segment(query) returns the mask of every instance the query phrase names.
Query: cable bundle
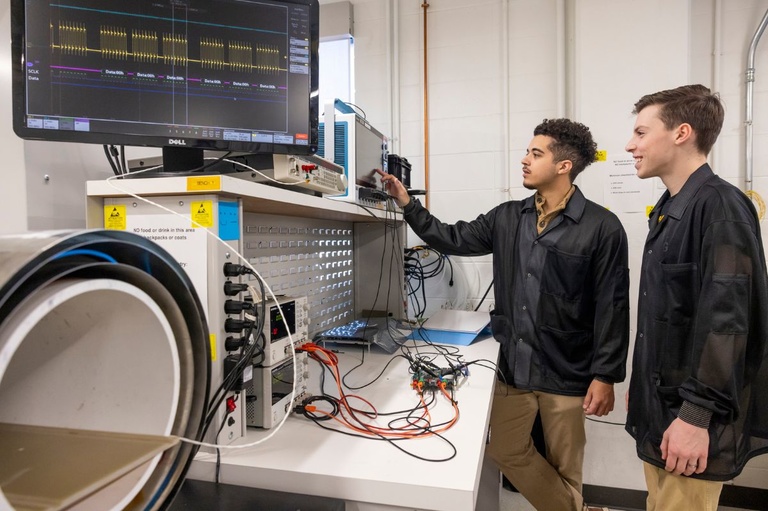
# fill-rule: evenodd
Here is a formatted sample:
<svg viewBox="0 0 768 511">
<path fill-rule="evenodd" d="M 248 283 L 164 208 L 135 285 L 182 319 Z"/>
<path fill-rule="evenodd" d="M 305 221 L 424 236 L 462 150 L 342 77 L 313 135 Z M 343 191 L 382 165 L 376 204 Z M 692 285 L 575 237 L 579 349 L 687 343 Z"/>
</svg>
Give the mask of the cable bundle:
<svg viewBox="0 0 768 511">
<path fill-rule="evenodd" d="M 418 401 L 411 409 L 381 414 L 372 403 L 359 395 L 349 394 L 345 391 L 339 371 L 338 357 L 331 351 L 314 344 L 306 344 L 297 349 L 305 352 L 330 372 L 336 384 L 337 397 L 326 393 L 305 399 L 294 411 L 301 414 L 326 429 L 353 436 L 387 441 L 405 453 L 426 461 L 446 461 L 456 455 L 455 447 L 441 435 L 459 421 L 459 410 L 458 405 L 445 385 L 433 389 L 415 388 Z M 410 439 L 432 437 L 440 438 L 451 446 L 452 454 L 448 457 L 441 459 L 430 459 L 421 457 L 407 451 L 394 442 Z M 432 423 L 430 407 L 435 406 L 437 394 L 443 395 L 451 405 L 453 412 L 449 419 L 437 424 Z M 386 425 L 380 425 L 377 420 L 386 417 L 391 417 Z M 330 421 L 334 421 L 334 426 L 325 425 Z"/>
<path fill-rule="evenodd" d="M 427 303 L 425 284 L 425 280 L 441 275 L 447 262 L 451 270 L 449 285 L 453 287 L 453 265 L 449 257 L 427 246 L 417 246 L 405 249 L 404 264 L 406 283 L 408 290 L 408 297 L 414 306 L 415 318 L 420 319 L 426 311 Z M 436 259 L 425 264 L 421 262 L 433 254 L 437 257 Z"/>
</svg>

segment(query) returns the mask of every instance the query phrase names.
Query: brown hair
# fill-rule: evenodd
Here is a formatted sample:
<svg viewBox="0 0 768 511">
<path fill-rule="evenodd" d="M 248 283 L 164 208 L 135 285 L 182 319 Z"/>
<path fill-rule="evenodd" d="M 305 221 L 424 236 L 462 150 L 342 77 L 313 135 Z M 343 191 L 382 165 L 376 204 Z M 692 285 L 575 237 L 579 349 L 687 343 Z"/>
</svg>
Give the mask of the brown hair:
<svg viewBox="0 0 768 511">
<path fill-rule="evenodd" d="M 634 106 L 633 114 L 637 114 L 647 107 L 653 105 L 660 105 L 658 117 L 670 131 L 681 124 L 686 123 L 690 125 L 696 134 L 696 147 L 702 154 L 707 155 L 717 139 L 722 127 L 724 118 L 724 108 L 717 93 L 712 93 L 709 88 L 699 84 L 683 86 L 646 95 L 641 98 Z"/>
</svg>

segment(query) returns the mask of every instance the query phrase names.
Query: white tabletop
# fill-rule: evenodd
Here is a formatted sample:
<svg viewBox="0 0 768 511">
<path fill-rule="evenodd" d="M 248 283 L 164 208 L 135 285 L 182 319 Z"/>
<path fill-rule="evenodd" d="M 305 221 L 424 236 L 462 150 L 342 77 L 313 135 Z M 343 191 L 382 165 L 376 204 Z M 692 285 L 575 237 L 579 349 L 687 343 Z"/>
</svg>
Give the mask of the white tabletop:
<svg viewBox="0 0 768 511">
<path fill-rule="evenodd" d="M 239 450 L 222 450 L 220 483 L 336 498 L 348 501 L 423 510 L 448 511 L 469 511 L 474 509 L 478 491 L 495 376 L 492 364 L 497 361 L 499 344 L 489 337 L 459 348 L 466 362 L 485 358 L 485 367 L 471 364 L 469 376 L 455 393 L 460 413 L 458 422 L 442 435 L 456 447 L 456 456 L 445 462 L 423 461 L 402 452 L 388 442 L 354 437 L 327 431 L 302 416 L 292 415 L 275 436 L 263 444 Z M 345 392 L 366 397 L 380 412 L 403 410 L 418 405 L 418 395 L 411 389 L 407 360 L 398 357 L 373 385 L 364 389 Z M 450 457 L 454 450 L 444 441 L 433 436 L 396 442 L 399 447 L 424 458 L 439 459 Z M 346 378 L 349 386 L 358 386 L 373 379 L 391 357 L 375 350 L 365 355 L 365 364 Z M 214 481 L 216 455 L 201 452 L 194 460 L 187 474 L 188 478 Z M 438 395 L 431 412 L 431 423 L 436 424 L 453 417 L 453 407 L 444 396 Z M 360 362 L 360 348 L 344 346 L 339 356 L 342 372 Z M 248 428 L 248 435 L 235 443 L 243 444 L 253 442 L 265 436 L 268 431 Z M 427 351 L 430 347 L 419 342 L 420 350 Z M 391 419 L 383 417 L 378 424 L 385 425 Z M 326 391 L 334 382 L 326 377 Z M 448 366 L 437 359 L 437 365 Z"/>
</svg>

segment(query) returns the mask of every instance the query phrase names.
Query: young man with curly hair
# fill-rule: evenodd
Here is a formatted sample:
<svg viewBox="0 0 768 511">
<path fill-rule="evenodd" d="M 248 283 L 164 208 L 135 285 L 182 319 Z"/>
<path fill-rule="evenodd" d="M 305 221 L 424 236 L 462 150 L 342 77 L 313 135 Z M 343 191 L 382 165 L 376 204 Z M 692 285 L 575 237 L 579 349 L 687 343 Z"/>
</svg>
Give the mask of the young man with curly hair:
<svg viewBox="0 0 768 511">
<path fill-rule="evenodd" d="M 638 455 L 643 462 L 648 491 L 647 510 L 716 511 L 723 482 L 737 476 L 751 457 L 768 452 L 768 280 L 761 231 L 755 209 L 749 198 L 736 187 L 714 174 L 706 159 L 722 127 L 725 112 L 719 97 L 703 85 L 687 85 L 642 96 L 633 109 L 637 115 L 633 135 L 625 149 L 633 155 L 639 178 L 659 177 L 667 189 L 651 212 L 641 269 L 637 332 L 628 400 L 627 431 L 635 438 Z"/>
<path fill-rule="evenodd" d="M 403 210 L 405 219 L 419 237 L 444 254 L 466 256 L 493 254 L 494 291 L 496 310 L 491 313 L 492 335 L 502 344 L 499 374 L 491 413 L 489 455 L 524 497 L 539 510 L 583 510 L 582 469 L 585 442 L 585 415 L 605 416 L 614 406 L 613 384 L 625 380 L 629 317 L 628 284 L 628 247 L 626 234 L 618 218 L 605 208 L 586 199 L 573 180 L 596 158 L 596 145 L 587 126 L 565 119 L 550 119 L 537 126 L 522 163 L 523 186 L 536 192 L 523 201 L 508 201 L 468 222 L 442 223 L 416 200 L 411 200 L 402 184 L 393 176 L 382 174 L 382 182 Z M 537 413 L 541 417 L 547 457 L 537 452 L 530 434 Z"/>
</svg>

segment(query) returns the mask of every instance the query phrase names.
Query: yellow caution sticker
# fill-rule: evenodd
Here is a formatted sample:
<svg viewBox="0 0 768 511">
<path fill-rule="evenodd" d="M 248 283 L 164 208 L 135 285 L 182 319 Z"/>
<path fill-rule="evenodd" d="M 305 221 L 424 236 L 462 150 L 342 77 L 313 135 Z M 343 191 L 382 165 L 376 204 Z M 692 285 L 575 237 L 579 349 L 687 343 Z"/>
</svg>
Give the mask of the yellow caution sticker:
<svg viewBox="0 0 768 511">
<path fill-rule="evenodd" d="M 602 162 L 607 160 L 607 151 L 605 150 L 597 150 L 596 153 L 596 160 L 594 161 Z"/>
<path fill-rule="evenodd" d="M 214 362 L 217 360 L 216 345 L 216 338 L 215 334 L 209 334 L 209 339 L 211 355 L 211 361 Z"/>
<path fill-rule="evenodd" d="M 213 215 L 213 203 L 210 199 L 205 201 L 191 201 L 190 204 L 191 211 L 190 212 L 192 221 L 193 219 L 192 227 L 195 228 L 199 227 L 210 228 L 214 226 Z"/>
<path fill-rule="evenodd" d="M 126 230 L 127 222 L 126 209 L 126 205 L 108 205 L 104 207 L 104 228 L 110 230 Z"/>
<path fill-rule="evenodd" d="M 646 217 L 649 218 L 651 213 L 654 208 L 654 206 L 646 206 Z"/>
<path fill-rule="evenodd" d="M 221 176 L 196 176 L 187 178 L 187 191 L 221 191 Z"/>
</svg>

